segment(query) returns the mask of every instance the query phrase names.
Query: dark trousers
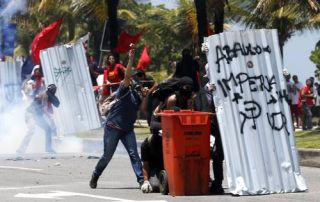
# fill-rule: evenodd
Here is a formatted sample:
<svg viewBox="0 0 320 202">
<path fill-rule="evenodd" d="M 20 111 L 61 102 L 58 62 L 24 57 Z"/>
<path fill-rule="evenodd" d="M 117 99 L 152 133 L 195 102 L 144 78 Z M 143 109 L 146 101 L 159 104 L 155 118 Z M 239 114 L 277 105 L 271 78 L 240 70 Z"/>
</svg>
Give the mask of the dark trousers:
<svg viewBox="0 0 320 202">
<path fill-rule="evenodd" d="M 211 157 L 213 161 L 212 160 L 214 179 L 216 184 L 222 184 L 223 178 L 223 162 L 224 158 L 223 149 L 220 132 L 219 130 L 218 123 L 216 116 L 213 116 L 212 118 L 211 129 L 211 134 L 213 134 L 215 138 L 215 144 L 211 153 Z"/>
</svg>

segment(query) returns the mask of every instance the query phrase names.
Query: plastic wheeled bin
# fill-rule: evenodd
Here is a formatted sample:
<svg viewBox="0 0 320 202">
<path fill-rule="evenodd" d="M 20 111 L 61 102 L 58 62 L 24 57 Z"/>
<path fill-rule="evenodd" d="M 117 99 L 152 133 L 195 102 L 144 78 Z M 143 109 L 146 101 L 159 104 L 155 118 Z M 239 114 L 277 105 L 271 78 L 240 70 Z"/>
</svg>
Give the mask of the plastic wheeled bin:
<svg viewBox="0 0 320 202">
<path fill-rule="evenodd" d="M 189 195 L 199 195 L 208 194 L 209 186 L 210 151 L 210 129 L 211 125 L 210 122 L 212 113 L 202 112 L 187 110 L 174 111 L 172 110 L 165 110 L 160 113 L 161 119 L 164 164 L 165 170 L 164 174 L 168 181 L 169 191 L 170 195 L 174 196 Z"/>
</svg>

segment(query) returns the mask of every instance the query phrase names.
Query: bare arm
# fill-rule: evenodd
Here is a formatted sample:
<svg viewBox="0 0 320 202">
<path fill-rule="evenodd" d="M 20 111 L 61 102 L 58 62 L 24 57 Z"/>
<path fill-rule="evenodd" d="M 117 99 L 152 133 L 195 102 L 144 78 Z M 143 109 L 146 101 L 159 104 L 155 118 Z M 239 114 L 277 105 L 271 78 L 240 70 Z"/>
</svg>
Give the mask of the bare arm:
<svg viewBox="0 0 320 202">
<path fill-rule="evenodd" d="M 145 112 L 147 109 L 147 105 L 148 101 L 147 98 L 148 88 L 146 87 L 142 89 L 142 93 L 141 97 L 142 101 L 140 105 L 139 109 L 141 112 Z"/>
<path fill-rule="evenodd" d="M 304 89 L 303 89 L 301 93 L 301 96 L 304 97 L 312 97 L 312 99 L 314 95 L 312 94 L 314 93 L 308 94 L 307 93 Z"/>
<path fill-rule="evenodd" d="M 175 106 L 177 99 L 175 94 L 174 94 L 170 96 L 169 96 L 166 101 L 166 109 L 170 109 L 169 110 L 173 108 Z"/>
<path fill-rule="evenodd" d="M 125 70 L 124 82 L 124 86 L 128 87 L 130 85 L 132 74 L 132 67 L 134 59 L 134 52 L 133 45 L 131 46 L 132 48 L 129 52 L 129 60 L 127 66 Z"/>
<path fill-rule="evenodd" d="M 149 162 L 147 161 L 143 161 L 143 165 L 142 168 L 144 180 L 149 180 Z"/>
</svg>

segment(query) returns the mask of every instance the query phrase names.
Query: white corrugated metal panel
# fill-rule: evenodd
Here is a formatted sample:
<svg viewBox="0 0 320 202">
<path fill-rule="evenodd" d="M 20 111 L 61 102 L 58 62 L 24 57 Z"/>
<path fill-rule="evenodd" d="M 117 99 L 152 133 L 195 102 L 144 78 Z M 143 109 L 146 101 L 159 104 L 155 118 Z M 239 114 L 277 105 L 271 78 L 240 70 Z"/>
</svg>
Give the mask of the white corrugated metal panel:
<svg viewBox="0 0 320 202">
<path fill-rule="evenodd" d="M 87 62 L 84 49 L 82 44 L 76 44 L 70 47 L 62 46 L 58 46 L 41 51 L 40 56 L 46 85 L 53 83 L 57 85 L 57 95 L 60 100 L 60 107 L 55 109 L 55 118 L 59 134 L 73 133 L 101 127 L 101 125 L 95 100 Z"/>
<path fill-rule="evenodd" d="M 227 169 L 228 184 L 231 193 L 240 195 L 290 192 L 303 191 L 307 189 L 300 172 L 293 128 L 289 106 L 283 97 L 286 91 L 286 82 L 282 74 L 282 63 L 276 30 L 248 30 L 250 31 L 227 32 L 207 37 L 209 51 L 207 55 L 209 66 L 210 82 L 215 83 L 217 87 L 214 98 L 223 144 Z"/>
<path fill-rule="evenodd" d="M 4 110 L 8 105 L 9 104 L 13 104 L 18 102 L 21 101 L 22 96 L 21 91 L 21 63 L 16 61 L 7 61 L 5 62 L 0 62 L 0 112 Z"/>
</svg>

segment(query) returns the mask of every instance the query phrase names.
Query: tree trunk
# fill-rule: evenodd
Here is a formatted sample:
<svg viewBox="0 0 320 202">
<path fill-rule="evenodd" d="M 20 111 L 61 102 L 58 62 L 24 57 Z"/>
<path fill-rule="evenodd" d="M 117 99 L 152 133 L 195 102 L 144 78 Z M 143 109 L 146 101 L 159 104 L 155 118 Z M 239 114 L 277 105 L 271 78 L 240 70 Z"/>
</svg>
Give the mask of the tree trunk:
<svg viewBox="0 0 320 202">
<path fill-rule="evenodd" d="M 218 34 L 223 32 L 224 18 L 224 14 L 225 0 L 218 0 L 215 5 L 214 12 L 214 30 L 215 34 Z"/>
<path fill-rule="evenodd" d="M 92 49 L 94 50 L 94 55 L 97 61 L 100 61 L 100 46 L 102 38 L 102 34 L 101 30 L 104 28 L 99 23 L 95 23 L 94 19 L 93 21 L 88 21 L 88 27 L 91 32 L 90 41 L 93 40 L 93 45 Z"/>
<path fill-rule="evenodd" d="M 109 26 L 110 36 L 110 48 L 112 52 L 115 48 L 116 48 L 118 39 L 118 30 L 117 13 L 117 9 L 119 1 L 120 0 L 106 0 L 106 2 L 108 6 L 108 17 L 110 28 Z"/>
<path fill-rule="evenodd" d="M 68 18 L 68 23 L 67 21 L 68 25 L 68 40 L 71 41 L 74 39 L 75 35 L 75 23 L 76 23 L 72 18 Z"/>
<path fill-rule="evenodd" d="M 194 1 L 196 8 L 197 17 L 198 29 L 198 46 L 200 46 L 203 42 L 203 37 L 207 37 L 208 36 L 207 31 L 208 22 L 207 19 L 206 2 L 205 0 L 194 0 Z"/>
</svg>

